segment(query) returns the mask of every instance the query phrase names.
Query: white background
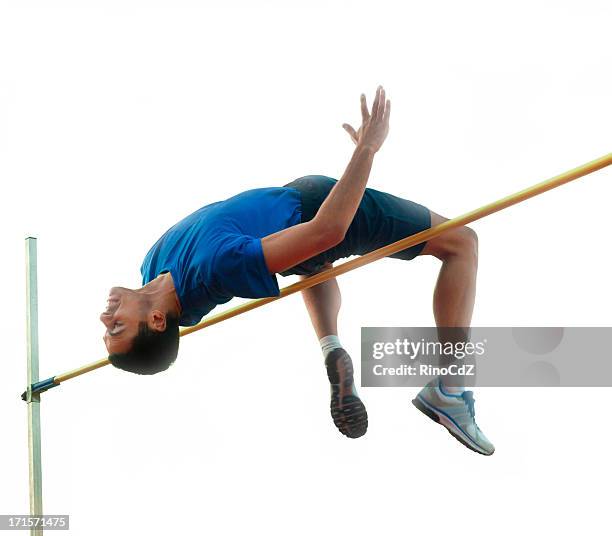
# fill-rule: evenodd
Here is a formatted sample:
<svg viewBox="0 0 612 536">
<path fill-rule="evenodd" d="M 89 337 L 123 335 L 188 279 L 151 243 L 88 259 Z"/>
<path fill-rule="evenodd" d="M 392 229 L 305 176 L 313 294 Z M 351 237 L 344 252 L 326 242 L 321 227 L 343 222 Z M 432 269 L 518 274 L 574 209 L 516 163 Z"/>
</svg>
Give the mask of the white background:
<svg viewBox="0 0 612 536">
<path fill-rule="evenodd" d="M 24 237 L 39 237 L 41 379 L 104 357 L 99 316 L 111 285 L 139 287 L 141 259 L 157 237 L 176 221 L 201 206 L 250 188 L 281 185 L 296 177 L 313 173 L 341 176 L 353 147 L 341 124 L 359 122 L 359 94 L 384 84 L 393 103 L 390 136 L 376 160 L 369 185 L 419 202 L 446 216 L 457 215 L 610 152 L 612 66 L 611 8 L 608 2 L 310 2 L 291 5 L 286 2 L 23 2 L 0 3 L 0 136 L 2 299 L 0 513 L 28 512 L 26 405 L 18 398 L 25 386 Z M 72 534 L 398 534 L 423 532 L 479 535 L 607 530 L 610 469 L 609 389 L 477 389 L 477 421 L 498 449 L 490 459 L 468 451 L 411 406 L 412 389 L 361 389 L 371 419 L 368 435 L 356 441 L 343 438 L 331 424 L 323 359 L 300 296 L 295 295 L 183 339 L 179 359 L 167 373 L 142 378 L 108 367 L 67 383 L 42 396 L 44 507 L 48 514 L 71 514 Z M 607 169 L 473 224 L 480 237 L 479 283 L 474 325 L 610 326 L 609 198 L 612 193 L 612 169 Z M 339 337 L 358 362 L 360 326 L 432 325 L 431 296 L 440 263 L 431 257 L 409 263 L 387 258 L 338 279 L 344 294 Z M 282 287 L 297 279 L 278 277 Z"/>
</svg>

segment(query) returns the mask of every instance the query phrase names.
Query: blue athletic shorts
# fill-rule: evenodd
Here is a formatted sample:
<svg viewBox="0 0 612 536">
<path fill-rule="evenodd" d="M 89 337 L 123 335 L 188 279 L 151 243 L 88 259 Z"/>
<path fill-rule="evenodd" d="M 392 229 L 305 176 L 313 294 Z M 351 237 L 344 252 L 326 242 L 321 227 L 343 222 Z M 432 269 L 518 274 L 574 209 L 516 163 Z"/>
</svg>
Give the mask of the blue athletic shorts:
<svg viewBox="0 0 612 536">
<path fill-rule="evenodd" d="M 354 255 L 362 255 L 429 228 L 431 224 L 430 212 L 426 207 L 411 201 L 371 188 L 366 188 L 358 209 L 343 241 L 337 245 L 279 274 L 285 276 L 298 274 L 309 275 L 321 269 L 326 263 Z M 299 178 L 285 185 L 298 190 L 301 196 L 302 210 L 301 223 L 311 220 L 337 181 L 338 180 L 320 175 L 312 175 Z M 404 260 L 411 260 L 421 252 L 426 243 L 422 243 L 388 256 Z"/>
</svg>

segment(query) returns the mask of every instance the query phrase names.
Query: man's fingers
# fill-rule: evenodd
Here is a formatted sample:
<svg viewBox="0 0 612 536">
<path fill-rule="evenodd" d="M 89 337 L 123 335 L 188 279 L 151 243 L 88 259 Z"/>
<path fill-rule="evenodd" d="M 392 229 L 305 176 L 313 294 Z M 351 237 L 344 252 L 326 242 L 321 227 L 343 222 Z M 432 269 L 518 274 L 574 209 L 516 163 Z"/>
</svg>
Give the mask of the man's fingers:
<svg viewBox="0 0 612 536">
<path fill-rule="evenodd" d="M 379 86 L 376 91 L 375 97 L 373 102 L 372 111 L 372 118 L 375 120 L 377 117 L 379 104 L 380 96 L 380 91 L 381 87 Z"/>
<path fill-rule="evenodd" d="M 384 116 L 385 106 L 386 100 L 386 96 L 384 88 L 381 87 L 378 108 L 377 120 L 382 120 Z"/>
<path fill-rule="evenodd" d="M 391 109 L 391 102 L 388 98 L 386 101 L 386 102 L 384 118 L 385 123 L 388 124 L 389 120 L 390 113 Z"/>
<path fill-rule="evenodd" d="M 345 124 L 342 125 L 343 127 L 348 133 L 356 144 L 357 142 L 357 134 L 353 127 L 350 125 L 345 123 Z"/>
<path fill-rule="evenodd" d="M 385 91 L 382 86 L 378 86 L 376 96 L 373 107 L 372 116 L 377 121 L 381 120 L 383 116 L 385 103 Z"/>
<path fill-rule="evenodd" d="M 362 121 L 365 122 L 369 119 L 369 113 L 366 101 L 366 97 L 363 93 L 361 96 L 361 103 Z"/>
</svg>

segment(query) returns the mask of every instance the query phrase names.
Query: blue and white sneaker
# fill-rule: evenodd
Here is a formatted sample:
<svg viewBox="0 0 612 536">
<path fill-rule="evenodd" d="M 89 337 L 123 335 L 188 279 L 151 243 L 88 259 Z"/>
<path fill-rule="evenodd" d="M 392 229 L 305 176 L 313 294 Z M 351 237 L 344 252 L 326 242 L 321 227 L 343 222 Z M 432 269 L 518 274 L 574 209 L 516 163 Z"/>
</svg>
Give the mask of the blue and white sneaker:
<svg viewBox="0 0 612 536">
<path fill-rule="evenodd" d="M 495 449 L 493 445 L 481 431 L 475 421 L 474 399 L 472 391 L 464 391 L 460 394 L 445 392 L 440 380 L 437 378 L 426 385 L 412 402 L 418 409 L 433 420 L 446 428 L 454 437 L 468 448 L 483 455 L 492 455 Z"/>
</svg>

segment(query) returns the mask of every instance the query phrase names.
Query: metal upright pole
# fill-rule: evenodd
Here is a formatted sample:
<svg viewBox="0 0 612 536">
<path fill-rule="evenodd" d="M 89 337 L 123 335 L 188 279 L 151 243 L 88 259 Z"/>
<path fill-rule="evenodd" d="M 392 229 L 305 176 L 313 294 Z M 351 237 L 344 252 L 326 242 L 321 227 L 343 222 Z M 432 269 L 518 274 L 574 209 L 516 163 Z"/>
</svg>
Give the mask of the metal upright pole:
<svg viewBox="0 0 612 536">
<path fill-rule="evenodd" d="M 42 497 L 42 470 L 41 447 L 40 406 L 40 393 L 32 393 L 31 385 L 39 381 L 38 325 L 37 259 L 37 239 L 29 236 L 26 240 L 26 300 L 27 342 L 27 401 L 28 413 L 29 481 L 30 515 L 43 516 Z M 31 536 L 40 536 L 43 532 L 42 527 L 31 527 Z"/>
</svg>

